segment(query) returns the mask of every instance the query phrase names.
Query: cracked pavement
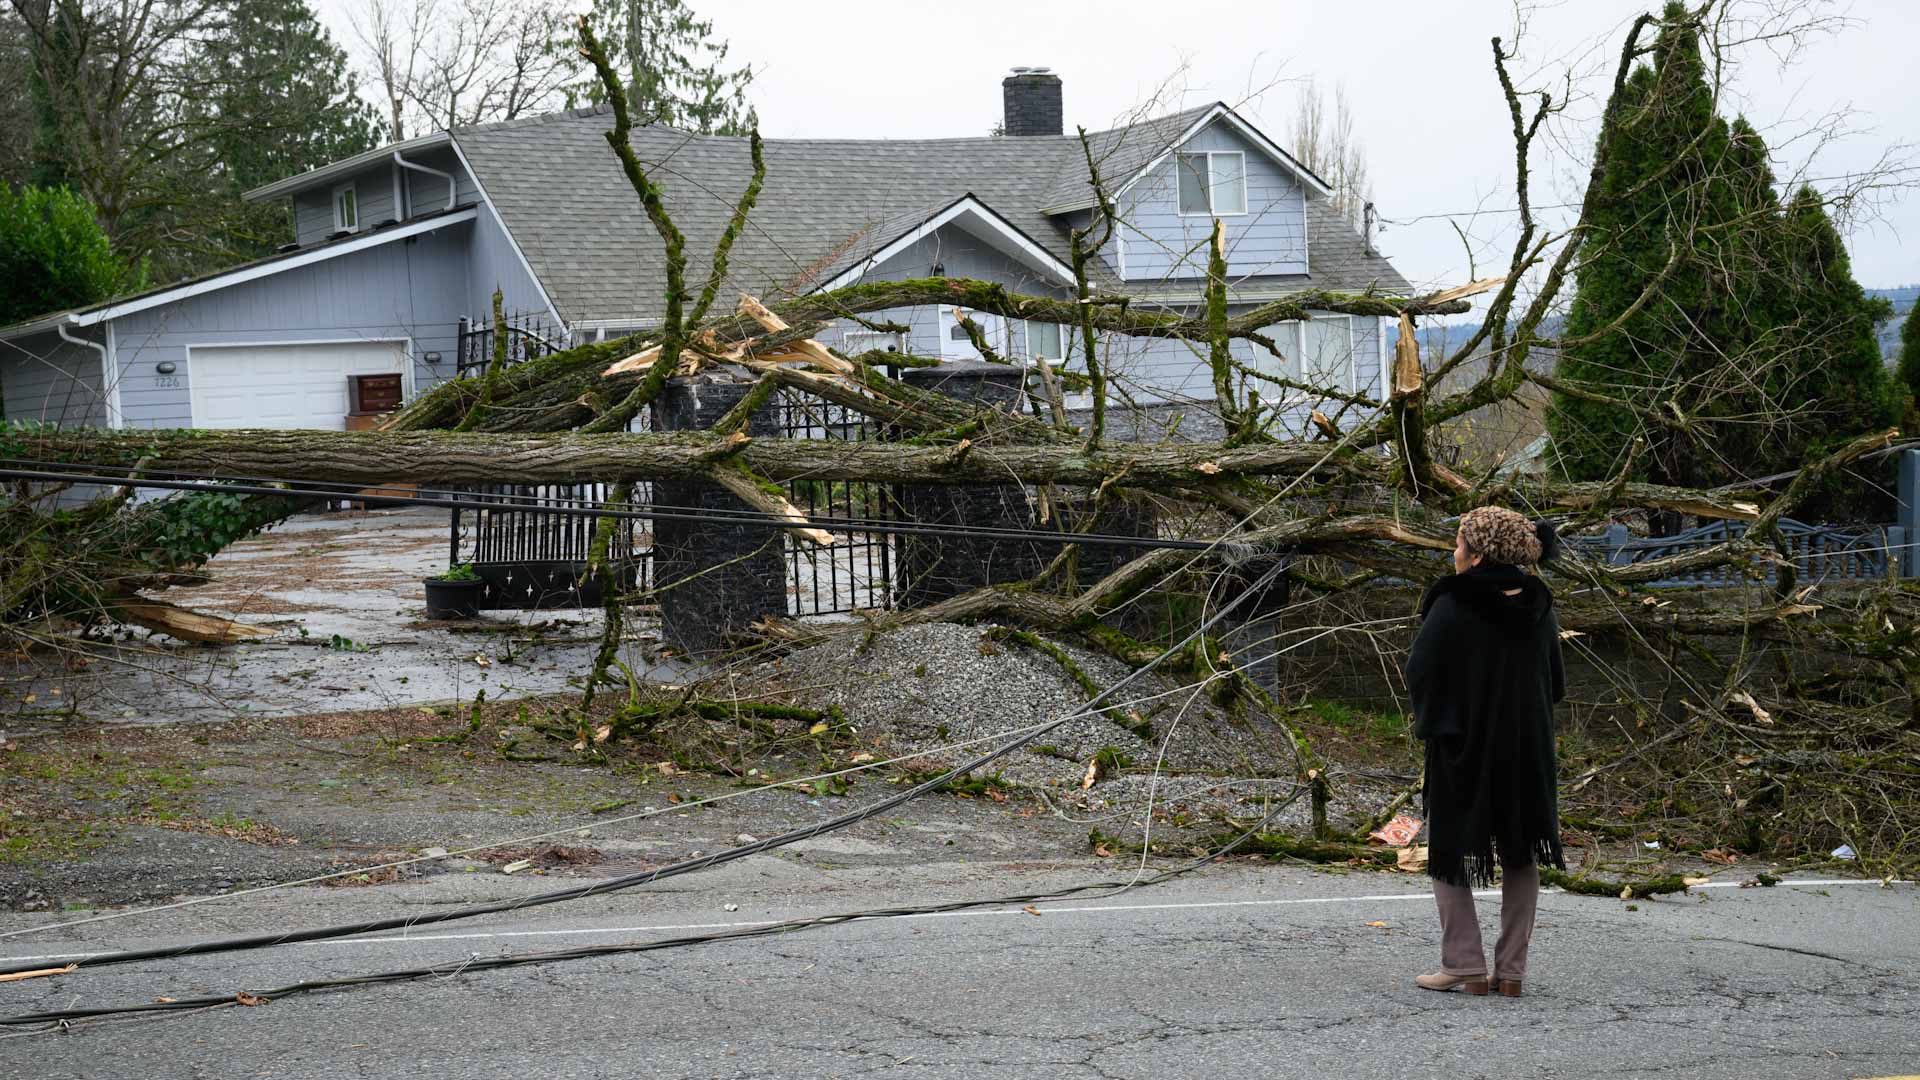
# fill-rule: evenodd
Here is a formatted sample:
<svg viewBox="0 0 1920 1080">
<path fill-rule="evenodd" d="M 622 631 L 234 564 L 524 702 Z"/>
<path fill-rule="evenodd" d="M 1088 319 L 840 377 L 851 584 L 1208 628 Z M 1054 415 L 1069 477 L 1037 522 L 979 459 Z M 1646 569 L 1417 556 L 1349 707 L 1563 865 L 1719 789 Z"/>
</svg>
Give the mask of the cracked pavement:
<svg viewBox="0 0 1920 1080">
<path fill-rule="evenodd" d="M 644 1077 L 1131 1078 L 1178 1076 L 1427 1077 L 1879 1077 L 1920 1072 L 1917 886 L 1790 881 L 1771 889 L 1716 888 L 1628 905 L 1555 893 L 1543 895 L 1527 996 L 1514 1000 L 1417 991 L 1410 978 L 1434 963 L 1438 930 L 1422 879 L 1243 864 L 1219 866 L 1157 887 L 1043 904 L 1037 917 L 1015 908 L 853 923 L 764 938 L 302 995 L 262 1006 L 86 1023 L 69 1032 L 0 1039 L 0 1074 L 42 1077 Z M 1097 870 L 1072 860 L 1044 867 L 971 863 L 772 873 L 748 859 L 673 890 L 645 890 L 423 929 L 410 939 L 355 940 L 117 968 L 0 986 L 0 1013 L 205 994 L 483 955 L 679 936 L 710 927 L 907 903 L 1008 894 L 1087 881 Z M 230 907 L 223 904 L 0 941 L 0 953 L 30 956 L 333 921 L 391 910 L 397 898 L 354 891 L 289 890 Z M 470 899 L 450 880 L 426 883 L 409 901 L 424 906 Z M 490 896 L 541 888 L 543 883 L 493 879 Z M 7 915 L 0 932 L 49 921 L 53 916 Z"/>
</svg>

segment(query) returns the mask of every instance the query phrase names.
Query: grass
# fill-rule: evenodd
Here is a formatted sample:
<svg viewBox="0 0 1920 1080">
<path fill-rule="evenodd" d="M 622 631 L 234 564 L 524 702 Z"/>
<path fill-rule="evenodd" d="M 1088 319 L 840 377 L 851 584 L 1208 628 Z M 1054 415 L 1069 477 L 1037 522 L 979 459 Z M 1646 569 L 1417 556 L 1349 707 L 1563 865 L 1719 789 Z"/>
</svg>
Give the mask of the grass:
<svg viewBox="0 0 1920 1080">
<path fill-rule="evenodd" d="M 1373 741 L 1399 741 L 1410 733 L 1410 724 L 1406 715 L 1397 711 L 1381 713 L 1356 708 L 1343 702 L 1316 698 L 1309 701 L 1306 706 L 1307 710 L 1324 725 L 1343 730 Z"/>
</svg>

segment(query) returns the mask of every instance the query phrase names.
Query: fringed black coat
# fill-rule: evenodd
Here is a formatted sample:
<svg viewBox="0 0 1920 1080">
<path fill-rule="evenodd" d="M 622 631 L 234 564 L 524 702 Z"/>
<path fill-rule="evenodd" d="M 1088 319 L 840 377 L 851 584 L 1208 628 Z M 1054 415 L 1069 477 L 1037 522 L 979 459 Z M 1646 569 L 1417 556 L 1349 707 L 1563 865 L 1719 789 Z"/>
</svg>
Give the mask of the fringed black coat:
<svg viewBox="0 0 1920 1080">
<path fill-rule="evenodd" d="M 1564 671 L 1551 593 L 1540 579 L 1511 565 L 1484 564 L 1437 581 L 1422 599 L 1422 626 L 1407 661 L 1406 676 L 1415 713 L 1414 732 L 1426 746 L 1424 800 L 1429 832 L 1429 873 L 1433 878 L 1456 885 L 1490 885 L 1495 863 L 1516 868 L 1539 863 L 1565 868 L 1558 828 L 1553 706 L 1564 697 Z"/>
</svg>

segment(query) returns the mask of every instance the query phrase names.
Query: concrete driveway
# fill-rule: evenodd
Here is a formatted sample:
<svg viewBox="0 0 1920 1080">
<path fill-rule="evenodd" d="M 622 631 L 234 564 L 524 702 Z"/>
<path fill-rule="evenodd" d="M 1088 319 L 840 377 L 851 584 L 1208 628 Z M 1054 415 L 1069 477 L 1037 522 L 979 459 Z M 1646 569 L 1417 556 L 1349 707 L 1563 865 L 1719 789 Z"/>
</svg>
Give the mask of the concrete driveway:
<svg viewBox="0 0 1920 1080">
<path fill-rule="evenodd" d="M 305 514 L 290 520 L 259 537 L 230 546 L 207 565 L 211 584 L 160 594 L 173 603 L 273 630 L 273 638 L 235 646 L 201 646 L 131 629 L 63 656 L 41 653 L 0 666 L 0 732 L 20 734 L 87 723 L 145 723 L 228 718 L 236 715 L 283 716 L 470 700 L 482 689 L 493 700 L 563 691 L 589 667 L 601 625 L 599 611 L 493 612 L 463 623 L 425 621 L 423 580 L 447 566 L 447 512 L 431 508 Z"/>
</svg>

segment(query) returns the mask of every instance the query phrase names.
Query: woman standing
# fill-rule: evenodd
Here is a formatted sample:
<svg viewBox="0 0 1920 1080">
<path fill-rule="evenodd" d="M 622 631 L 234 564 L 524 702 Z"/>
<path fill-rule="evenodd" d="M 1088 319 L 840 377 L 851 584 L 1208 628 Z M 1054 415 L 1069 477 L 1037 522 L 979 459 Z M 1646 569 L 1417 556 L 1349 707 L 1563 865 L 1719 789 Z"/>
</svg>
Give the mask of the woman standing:
<svg viewBox="0 0 1920 1080">
<path fill-rule="evenodd" d="M 1429 832 L 1429 864 L 1442 928 L 1442 968 L 1415 980 L 1421 988 L 1485 995 L 1490 985 L 1471 888 L 1493 884 L 1496 861 L 1502 871 L 1501 933 L 1495 947 L 1494 982 L 1505 996 L 1521 995 L 1543 862 L 1565 869 L 1558 824 L 1553 707 L 1564 695 L 1564 674 L 1551 592 L 1528 568 L 1554 556 L 1558 541 L 1552 527 L 1500 507 L 1480 507 L 1462 517 L 1453 557 L 1455 572 L 1433 584 L 1422 601 L 1423 623 L 1405 667 L 1418 737 L 1425 742 L 1425 803 Z"/>
</svg>

